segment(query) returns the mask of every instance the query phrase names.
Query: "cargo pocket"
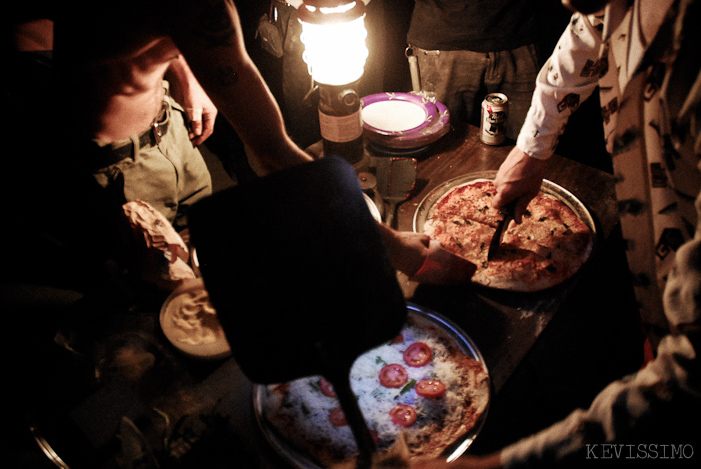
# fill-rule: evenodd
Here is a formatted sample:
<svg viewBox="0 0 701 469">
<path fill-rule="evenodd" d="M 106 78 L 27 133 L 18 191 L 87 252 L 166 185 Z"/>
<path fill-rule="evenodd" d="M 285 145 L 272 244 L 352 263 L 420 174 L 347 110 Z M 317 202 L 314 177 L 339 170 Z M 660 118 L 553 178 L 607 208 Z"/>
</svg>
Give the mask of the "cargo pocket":
<svg viewBox="0 0 701 469">
<path fill-rule="evenodd" d="M 284 53 L 284 36 L 281 23 L 278 18 L 278 12 L 276 4 L 276 0 L 271 0 L 269 13 L 260 17 L 256 33 L 255 38 L 260 40 L 262 48 L 276 58 L 281 58 Z"/>
</svg>

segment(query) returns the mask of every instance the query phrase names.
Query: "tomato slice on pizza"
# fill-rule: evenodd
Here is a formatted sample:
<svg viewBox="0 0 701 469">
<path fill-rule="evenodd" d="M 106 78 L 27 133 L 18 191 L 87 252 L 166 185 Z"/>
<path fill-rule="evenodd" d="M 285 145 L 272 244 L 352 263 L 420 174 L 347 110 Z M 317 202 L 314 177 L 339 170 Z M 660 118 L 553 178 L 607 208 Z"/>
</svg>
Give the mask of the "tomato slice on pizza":
<svg viewBox="0 0 701 469">
<path fill-rule="evenodd" d="M 380 452 L 389 451 L 399 440 L 399 434 L 404 435 L 412 457 L 436 456 L 473 428 L 485 410 L 489 397 L 488 375 L 481 363 L 463 352 L 452 339 L 433 326 L 419 325 L 410 320 L 396 338 L 360 356 L 353 365 L 350 376 L 351 386 L 367 424 Z M 322 377 L 309 377 L 287 383 L 265 387 L 265 417 L 284 438 L 311 455 L 324 468 L 353 457 L 357 450 L 354 437 L 330 384 Z"/>
</svg>

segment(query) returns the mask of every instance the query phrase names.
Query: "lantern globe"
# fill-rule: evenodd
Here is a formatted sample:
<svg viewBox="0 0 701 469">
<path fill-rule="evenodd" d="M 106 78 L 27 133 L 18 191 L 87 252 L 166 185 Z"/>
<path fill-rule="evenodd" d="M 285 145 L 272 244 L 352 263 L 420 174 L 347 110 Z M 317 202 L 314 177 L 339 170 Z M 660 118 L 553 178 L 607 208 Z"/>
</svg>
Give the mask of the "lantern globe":
<svg viewBox="0 0 701 469">
<path fill-rule="evenodd" d="M 365 42 L 367 35 L 364 23 L 365 7 L 363 1 L 339 0 L 304 0 L 298 11 L 298 18 L 303 28 L 300 38 L 305 47 L 303 58 L 308 67 L 309 73 L 316 82 L 331 85 L 341 85 L 355 82 L 363 75 L 368 52 Z"/>
</svg>

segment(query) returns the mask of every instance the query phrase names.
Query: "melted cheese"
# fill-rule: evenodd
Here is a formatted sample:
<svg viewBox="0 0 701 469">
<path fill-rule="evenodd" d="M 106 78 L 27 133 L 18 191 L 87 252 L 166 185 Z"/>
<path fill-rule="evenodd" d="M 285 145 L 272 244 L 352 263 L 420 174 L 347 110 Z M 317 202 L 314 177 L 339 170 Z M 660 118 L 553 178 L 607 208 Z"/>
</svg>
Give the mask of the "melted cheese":
<svg viewBox="0 0 701 469">
<path fill-rule="evenodd" d="M 457 349 L 453 344 L 449 350 L 447 339 L 438 337 L 435 330 L 406 326 L 402 332 L 404 340 L 400 343 L 387 343 L 369 351 L 359 357 L 352 367 L 350 376 L 351 386 L 369 428 L 378 435 L 378 450 L 385 450 L 394 445 L 400 434 L 404 432 L 412 452 L 417 455 L 422 454 L 422 437 L 439 438 L 442 427 L 447 429 L 442 436 L 444 443 L 440 450 L 452 443 L 470 428 L 460 424 L 471 402 L 472 386 L 466 386 L 470 373 L 455 356 Z M 328 419 L 329 412 L 340 404 L 336 398 L 326 396 L 320 391 L 319 376 L 314 376 L 293 381 L 283 386 L 268 386 L 267 397 L 263 402 L 265 415 L 285 436 L 319 457 L 319 453 L 335 459 L 347 458 L 356 452 L 356 444 L 349 426 L 335 427 Z M 378 378 L 379 372 L 385 364 L 400 363 L 409 374 L 408 385 L 397 388 L 387 388 L 381 385 Z M 424 342 L 432 349 L 433 359 L 423 367 L 410 367 L 404 362 L 403 351 L 414 342 Z M 446 386 L 446 392 L 440 399 L 428 399 L 417 394 L 412 384 L 423 379 L 440 379 Z M 391 421 L 390 410 L 399 404 L 409 404 L 417 410 L 417 420 L 409 427 L 399 427 Z M 286 387 L 287 392 L 279 392 Z"/>
</svg>

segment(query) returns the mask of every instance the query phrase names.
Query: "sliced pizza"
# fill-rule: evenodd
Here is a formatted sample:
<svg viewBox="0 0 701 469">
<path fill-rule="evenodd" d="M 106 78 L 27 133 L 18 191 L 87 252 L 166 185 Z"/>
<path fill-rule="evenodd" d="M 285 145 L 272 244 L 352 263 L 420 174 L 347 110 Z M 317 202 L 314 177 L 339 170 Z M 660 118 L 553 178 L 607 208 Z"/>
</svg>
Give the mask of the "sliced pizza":
<svg viewBox="0 0 701 469">
<path fill-rule="evenodd" d="M 493 182 L 489 180 L 480 180 L 458 186 L 445 193 L 432 207 L 423 226 L 423 232 L 440 242 L 447 250 L 472 262 L 478 267 L 472 279 L 477 284 L 502 289 L 525 292 L 539 291 L 560 284 L 574 275 L 588 259 L 593 246 L 593 235 L 589 226 L 561 200 L 541 192 L 530 203 L 520 225 L 512 221 L 506 229 L 498 255 L 491 260 L 487 258 L 489 247 L 497 225 L 502 216 L 491 204 L 496 192 Z"/>
</svg>

